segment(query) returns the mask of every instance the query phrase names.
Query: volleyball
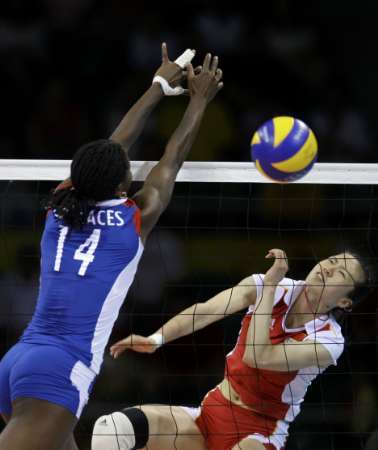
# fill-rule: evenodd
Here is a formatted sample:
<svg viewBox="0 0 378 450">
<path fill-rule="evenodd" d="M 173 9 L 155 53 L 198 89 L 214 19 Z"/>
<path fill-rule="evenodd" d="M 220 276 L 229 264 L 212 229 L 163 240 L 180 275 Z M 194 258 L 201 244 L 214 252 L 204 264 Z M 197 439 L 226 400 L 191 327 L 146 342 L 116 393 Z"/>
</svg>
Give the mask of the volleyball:
<svg viewBox="0 0 378 450">
<path fill-rule="evenodd" d="M 274 181 L 283 183 L 296 181 L 308 173 L 311 169 L 317 158 L 317 141 L 315 136 L 311 129 L 302 121 L 292 117 L 280 116 L 269 120 L 259 127 L 252 137 L 251 146 L 252 158 L 259 172 Z"/>
</svg>

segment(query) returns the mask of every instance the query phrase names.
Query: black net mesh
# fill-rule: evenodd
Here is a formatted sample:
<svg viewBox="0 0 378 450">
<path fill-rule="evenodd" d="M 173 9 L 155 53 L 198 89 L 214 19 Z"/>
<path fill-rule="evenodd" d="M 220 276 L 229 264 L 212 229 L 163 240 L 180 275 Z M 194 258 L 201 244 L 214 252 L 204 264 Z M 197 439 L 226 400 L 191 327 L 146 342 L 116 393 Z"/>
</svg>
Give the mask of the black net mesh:
<svg viewBox="0 0 378 450">
<path fill-rule="evenodd" d="M 333 254 L 343 248 L 358 247 L 369 259 L 373 266 L 377 266 L 378 188 L 374 186 L 310 185 L 264 185 L 201 183 L 178 183 L 172 201 L 149 240 L 136 277 L 112 334 L 111 343 L 132 333 L 149 335 L 175 314 L 196 302 L 206 300 L 221 290 L 232 286 L 250 273 L 264 273 L 270 265 L 263 257 L 268 249 L 277 247 L 286 250 L 290 260 L 289 276 L 301 280 L 318 260 Z M 220 382 L 223 376 L 225 355 L 234 347 L 243 311 L 205 329 L 163 347 L 154 355 L 142 355 L 129 352 L 116 361 L 107 356 L 90 401 L 76 429 L 76 436 L 81 449 L 89 448 L 91 429 L 96 418 L 125 406 L 148 403 L 198 406 L 206 392 Z M 351 450 L 364 449 L 367 436 L 377 425 L 377 338 L 376 291 L 374 287 L 367 300 L 347 317 L 343 326 L 347 344 L 337 366 L 329 369 L 313 383 L 308 392 L 300 414 L 291 427 L 287 450 Z M 15 182 L 5 181 L 0 183 L 0 287 L 1 291 L 0 314 L 1 355 L 14 343 L 30 319 L 38 292 L 39 276 L 39 243 L 45 215 L 40 208 L 41 200 L 55 184 L 44 182 Z"/>
</svg>

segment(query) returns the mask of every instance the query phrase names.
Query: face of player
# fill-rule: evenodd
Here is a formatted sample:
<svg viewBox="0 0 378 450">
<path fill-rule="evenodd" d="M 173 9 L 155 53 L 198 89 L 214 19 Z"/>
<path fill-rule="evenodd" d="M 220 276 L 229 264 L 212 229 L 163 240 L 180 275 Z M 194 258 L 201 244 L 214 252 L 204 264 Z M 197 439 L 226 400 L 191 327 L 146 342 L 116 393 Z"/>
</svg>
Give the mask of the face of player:
<svg viewBox="0 0 378 450">
<path fill-rule="evenodd" d="M 328 258 L 319 262 L 311 271 L 306 278 L 306 297 L 312 312 L 325 313 L 337 307 L 348 309 L 352 306 L 352 300 L 348 297 L 354 288 L 356 283 L 362 283 L 365 279 L 365 274 L 358 260 L 348 253 L 342 253 Z"/>
</svg>

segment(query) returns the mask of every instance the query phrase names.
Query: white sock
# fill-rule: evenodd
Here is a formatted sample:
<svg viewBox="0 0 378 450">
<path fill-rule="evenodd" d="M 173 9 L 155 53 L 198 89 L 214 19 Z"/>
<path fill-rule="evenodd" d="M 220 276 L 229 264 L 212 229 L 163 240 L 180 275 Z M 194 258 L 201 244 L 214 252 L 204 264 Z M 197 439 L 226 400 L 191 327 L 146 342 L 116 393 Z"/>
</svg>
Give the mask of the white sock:
<svg viewBox="0 0 378 450">
<path fill-rule="evenodd" d="M 135 438 L 133 426 L 129 419 L 122 412 L 115 412 L 109 415 L 102 416 L 96 421 L 93 430 L 91 449 L 94 450 L 131 450 L 135 445 Z"/>
</svg>

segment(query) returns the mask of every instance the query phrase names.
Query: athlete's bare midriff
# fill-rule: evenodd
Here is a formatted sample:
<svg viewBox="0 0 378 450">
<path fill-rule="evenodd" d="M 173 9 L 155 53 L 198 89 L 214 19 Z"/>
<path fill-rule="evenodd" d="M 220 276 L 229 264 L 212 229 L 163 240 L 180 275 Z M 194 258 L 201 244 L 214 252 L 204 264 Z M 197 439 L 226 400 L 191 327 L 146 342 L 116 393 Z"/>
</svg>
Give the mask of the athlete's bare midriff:
<svg viewBox="0 0 378 450">
<path fill-rule="evenodd" d="M 234 404 L 246 409 L 256 412 L 258 412 L 257 410 L 248 406 L 243 403 L 240 397 L 240 396 L 232 386 L 230 382 L 225 378 L 224 378 L 220 384 L 218 386 L 223 396 Z"/>
</svg>

